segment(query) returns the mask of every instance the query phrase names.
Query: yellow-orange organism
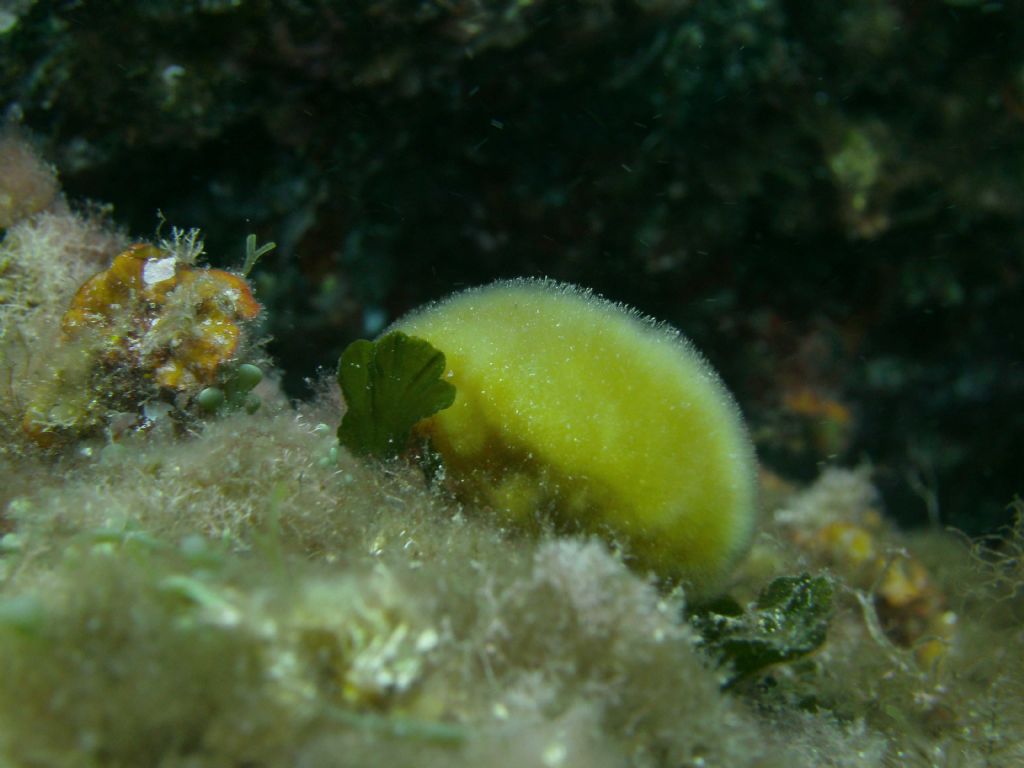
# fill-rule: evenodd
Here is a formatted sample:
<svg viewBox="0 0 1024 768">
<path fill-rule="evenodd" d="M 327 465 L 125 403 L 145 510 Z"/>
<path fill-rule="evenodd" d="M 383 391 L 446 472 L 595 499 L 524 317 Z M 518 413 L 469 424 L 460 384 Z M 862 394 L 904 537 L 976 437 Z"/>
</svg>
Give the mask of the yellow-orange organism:
<svg viewBox="0 0 1024 768">
<path fill-rule="evenodd" d="M 735 401 L 710 365 L 679 332 L 574 286 L 539 280 L 514 280 L 469 290 L 403 317 L 393 328 L 424 339 L 445 354 L 448 368 L 444 378 L 456 387 L 455 403 L 417 425 L 445 459 L 447 476 L 461 497 L 492 509 L 511 522 L 531 527 L 545 518 L 567 528 L 599 534 L 623 545 L 634 567 L 688 584 L 692 594 L 709 594 L 720 587 L 748 547 L 756 515 L 755 454 Z"/>
<path fill-rule="evenodd" d="M 116 257 L 109 268 L 86 281 L 73 298 L 62 324 L 65 335 L 70 338 L 89 330 L 102 330 L 108 334 L 109 354 L 131 358 L 133 367 L 150 373 L 160 386 L 178 390 L 214 383 L 218 368 L 236 352 L 241 335 L 240 321 L 256 318 L 260 308 L 244 278 L 222 270 L 186 267 L 177 262 L 174 256 L 149 244 L 136 244 Z"/>
<path fill-rule="evenodd" d="M 44 444 L 52 442 L 55 432 L 81 432 L 102 423 L 105 410 L 130 410 L 165 393 L 193 397 L 202 388 L 216 384 L 223 367 L 236 361 L 243 338 L 243 323 L 254 319 L 261 310 L 244 278 L 223 270 L 195 267 L 182 261 L 177 255 L 149 244 L 135 244 L 114 258 L 110 267 L 85 281 L 76 292 L 62 320 L 61 354 L 71 363 L 55 370 L 53 378 L 40 388 L 25 414 L 22 427 L 35 441 Z"/>
</svg>

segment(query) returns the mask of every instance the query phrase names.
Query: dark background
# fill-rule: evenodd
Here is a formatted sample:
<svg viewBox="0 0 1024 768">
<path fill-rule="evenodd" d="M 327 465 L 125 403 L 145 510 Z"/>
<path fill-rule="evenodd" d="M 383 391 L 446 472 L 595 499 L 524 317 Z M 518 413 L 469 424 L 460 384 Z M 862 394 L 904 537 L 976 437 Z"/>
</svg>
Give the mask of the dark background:
<svg viewBox="0 0 1024 768">
<path fill-rule="evenodd" d="M 717 366 L 742 404 L 766 468 L 796 480 L 812 479 L 824 464 L 872 462 L 890 514 L 909 526 L 937 522 L 980 534 L 1008 522 L 1007 504 L 1019 493 L 1024 363 L 1021 316 L 1024 273 L 1024 8 L 1017 2 L 722 0 L 435 0 L 251 0 L 54 2 L 15 0 L 0 18 L 0 105 L 7 121 L 24 126 L 58 167 L 69 199 L 112 204 L 112 220 L 140 239 L 154 236 L 160 209 L 170 225 L 203 229 L 211 262 L 240 265 L 247 233 L 279 244 L 254 273 L 274 356 L 294 397 L 308 395 L 307 379 L 334 365 L 342 348 L 424 301 L 501 277 L 538 274 L 579 283 L 680 327 Z"/>
</svg>

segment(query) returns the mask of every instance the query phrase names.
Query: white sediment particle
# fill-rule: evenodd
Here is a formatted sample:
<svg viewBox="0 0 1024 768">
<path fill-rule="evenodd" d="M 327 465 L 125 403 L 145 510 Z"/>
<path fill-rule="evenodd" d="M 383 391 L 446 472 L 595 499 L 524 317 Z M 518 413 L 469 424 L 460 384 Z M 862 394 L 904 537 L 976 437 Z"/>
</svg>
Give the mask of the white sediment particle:
<svg viewBox="0 0 1024 768">
<path fill-rule="evenodd" d="M 143 270 L 143 281 L 148 287 L 164 281 L 174 278 L 175 274 L 176 259 L 173 255 L 166 258 L 155 260 L 150 260 L 145 263 Z"/>
</svg>

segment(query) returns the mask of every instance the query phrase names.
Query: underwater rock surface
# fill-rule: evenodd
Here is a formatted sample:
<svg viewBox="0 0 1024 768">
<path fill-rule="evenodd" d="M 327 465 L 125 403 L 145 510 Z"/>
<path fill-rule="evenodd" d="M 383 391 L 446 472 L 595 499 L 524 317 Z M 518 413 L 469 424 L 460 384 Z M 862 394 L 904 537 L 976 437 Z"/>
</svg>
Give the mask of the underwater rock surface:
<svg viewBox="0 0 1024 768">
<path fill-rule="evenodd" d="M 1017 766 L 1024 763 L 1024 509 L 1019 502 L 1020 375 L 1022 26 L 1015 3 L 864 2 L 855 6 L 682 0 L 399 3 L 383 0 L 70 3 L 26 0 L 0 4 L 0 229 L 0 764 L 7 766 L 598 766 Z M 549 527 L 513 528 L 486 504 L 453 495 L 427 451 L 382 462 L 352 456 L 334 438 L 346 406 L 318 365 L 332 365 L 348 338 L 374 332 L 419 302 L 502 274 L 542 274 L 588 284 L 680 326 L 708 353 L 751 417 L 762 503 L 750 550 L 709 601 L 631 565 L 628 542 Z M 257 239 L 280 244 L 250 276 Z M 930 527 L 904 531 L 895 522 L 927 519 Z M 312 393 L 290 401 L 305 375 Z"/>
</svg>

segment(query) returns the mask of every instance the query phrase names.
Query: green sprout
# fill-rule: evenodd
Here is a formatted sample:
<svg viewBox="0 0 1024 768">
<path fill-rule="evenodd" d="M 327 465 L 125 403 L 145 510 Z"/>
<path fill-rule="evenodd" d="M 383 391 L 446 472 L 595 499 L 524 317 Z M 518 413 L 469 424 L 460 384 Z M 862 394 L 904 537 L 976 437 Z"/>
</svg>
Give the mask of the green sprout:
<svg viewBox="0 0 1024 768">
<path fill-rule="evenodd" d="M 339 442 L 356 455 L 387 459 L 398 455 L 408 443 L 412 428 L 417 422 L 451 406 L 455 398 L 455 386 L 441 379 L 446 367 L 445 355 L 425 340 L 398 332 L 391 332 L 376 341 L 356 340 L 345 349 L 339 361 L 337 378 L 348 407 L 338 431 Z"/>
<path fill-rule="evenodd" d="M 243 278 L 248 276 L 260 258 L 276 248 L 276 243 L 272 242 L 265 243 L 257 247 L 257 238 L 255 234 L 249 234 L 246 239 L 246 253 L 244 262 L 241 271 Z"/>
<path fill-rule="evenodd" d="M 805 574 L 776 578 L 763 590 L 752 608 L 745 611 L 737 602 L 727 597 L 701 607 L 693 612 L 690 619 L 702 636 L 707 648 L 731 673 L 723 687 L 727 688 L 773 664 L 789 662 L 811 653 L 824 643 L 832 611 L 833 587 L 828 577 Z"/>
</svg>

